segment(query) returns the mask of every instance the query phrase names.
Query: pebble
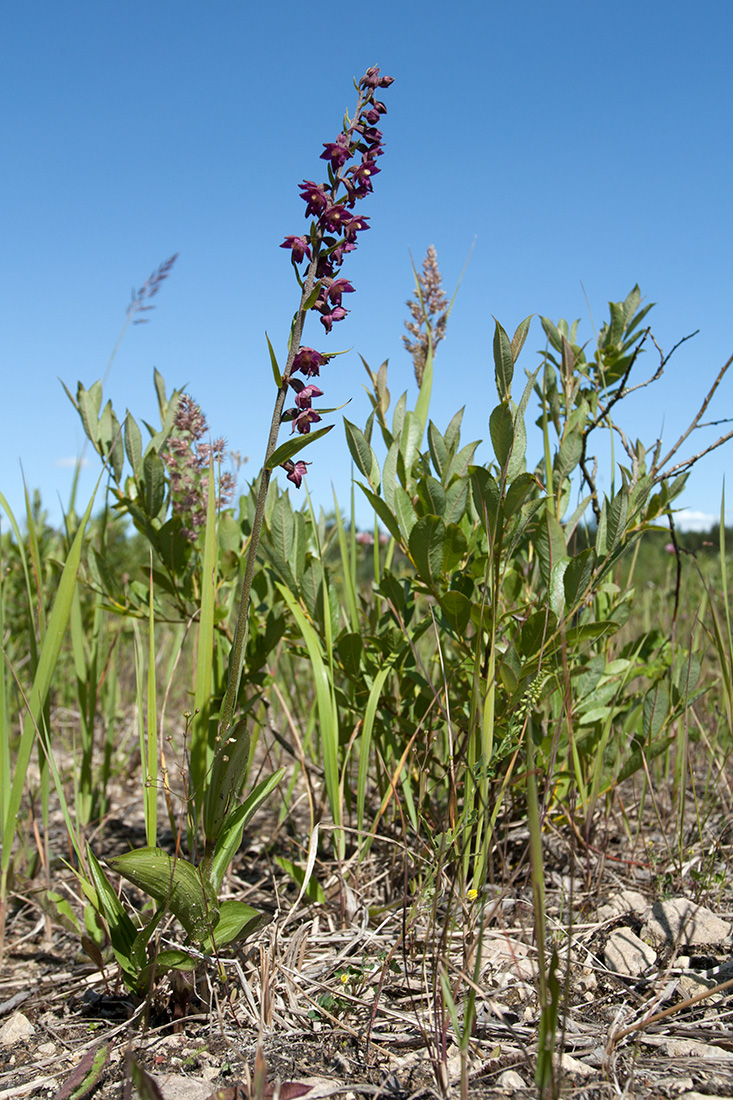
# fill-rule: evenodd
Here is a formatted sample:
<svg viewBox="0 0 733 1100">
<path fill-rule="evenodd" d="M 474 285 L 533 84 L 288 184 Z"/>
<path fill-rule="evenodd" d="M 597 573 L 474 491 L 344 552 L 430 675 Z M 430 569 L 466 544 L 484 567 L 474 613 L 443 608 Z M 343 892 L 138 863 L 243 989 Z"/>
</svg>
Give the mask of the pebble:
<svg viewBox="0 0 733 1100">
<path fill-rule="evenodd" d="M 645 943 L 629 928 L 617 928 L 610 935 L 604 951 L 606 966 L 618 974 L 630 977 L 637 977 L 656 963 L 657 959 L 656 952 L 649 945 Z"/>
<path fill-rule="evenodd" d="M 0 1028 L 0 1043 L 6 1046 L 10 1046 L 29 1037 L 35 1032 L 35 1028 L 28 1018 L 21 1011 L 15 1011 Z"/>
</svg>

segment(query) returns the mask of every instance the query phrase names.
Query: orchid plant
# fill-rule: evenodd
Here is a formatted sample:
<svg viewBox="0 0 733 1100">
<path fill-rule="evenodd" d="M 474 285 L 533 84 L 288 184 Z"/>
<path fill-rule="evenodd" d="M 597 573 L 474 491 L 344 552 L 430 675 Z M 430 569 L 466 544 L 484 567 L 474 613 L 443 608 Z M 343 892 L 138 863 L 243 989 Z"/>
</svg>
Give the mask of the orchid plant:
<svg viewBox="0 0 733 1100">
<path fill-rule="evenodd" d="M 373 66 L 355 85 L 358 99 L 352 120 L 347 114 L 337 140 L 323 144 L 328 178 L 321 184 L 307 179 L 299 186 L 310 224 L 305 235 L 285 237 L 301 297 L 291 325 L 287 359 L 282 371 L 267 340 L 277 391 L 257 494 L 222 703 L 216 723 L 215 700 L 223 694 L 212 685 L 215 579 L 216 508 L 234 488 L 220 471 L 217 487 L 213 467 L 222 457 L 224 442 L 203 443 L 207 428 L 201 409 L 187 395 L 176 392 L 167 401 L 162 382 L 156 375 L 163 424 L 143 454 L 139 430 L 127 414 L 123 442 L 135 476 L 129 493 L 120 489 L 124 456 L 120 426 L 109 405 L 101 412 L 101 384 L 87 391 L 80 385 L 75 403 L 90 440 L 109 467 L 117 485 L 117 509 L 126 509 L 158 554 L 163 550 L 161 535 L 170 523 L 184 541 L 202 544 L 196 710 L 190 733 L 188 778 L 193 812 L 189 817 L 189 847 L 194 863 L 155 846 L 155 785 L 152 756 L 148 773 L 148 846 L 108 861 L 115 870 L 154 899 L 156 912 L 144 927 L 138 929 L 125 912 L 97 858 L 87 849 L 88 876 L 83 885 L 90 902 L 106 920 L 114 953 L 130 988 L 142 993 L 156 972 L 195 969 L 195 960 L 251 933 L 261 915 L 240 901 L 217 901 L 225 872 L 239 848 L 246 823 L 279 783 L 282 770 L 260 781 L 245 800 L 241 800 L 250 762 L 251 703 L 239 698 L 247 643 L 251 593 L 271 473 L 280 466 L 293 486 L 300 487 L 310 463 L 296 457 L 304 447 L 330 430 L 330 426 L 311 431 L 322 416 L 312 405 L 324 392 L 313 380 L 336 353 L 324 353 L 302 343 L 306 314 L 316 312 L 326 334 L 349 314 L 342 301 L 355 287 L 340 273 L 345 256 L 356 249 L 359 235 L 369 228 L 368 219 L 355 208 L 372 190 L 384 142 L 377 124 L 387 109 L 375 94 L 393 82 Z M 182 948 L 162 951 L 153 944 L 153 934 L 166 913 L 176 917 L 188 936 Z M 281 424 L 291 423 L 291 438 L 278 447 Z M 155 726 L 154 707 L 148 714 L 148 739 Z M 203 845 L 199 846 L 191 832 L 203 831 Z M 153 638 L 152 596 L 149 635 Z M 164 522 L 169 507 L 174 517 Z M 294 405 L 286 408 L 291 391 Z"/>
</svg>

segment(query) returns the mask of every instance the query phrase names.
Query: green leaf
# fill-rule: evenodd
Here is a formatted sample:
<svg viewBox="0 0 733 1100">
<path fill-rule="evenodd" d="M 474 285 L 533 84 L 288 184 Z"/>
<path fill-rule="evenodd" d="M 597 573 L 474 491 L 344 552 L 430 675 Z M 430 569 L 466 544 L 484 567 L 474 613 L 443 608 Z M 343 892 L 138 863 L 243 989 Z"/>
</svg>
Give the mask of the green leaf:
<svg viewBox="0 0 733 1100">
<path fill-rule="evenodd" d="M 443 487 L 439 481 L 431 476 L 429 476 L 421 483 L 422 495 L 428 506 L 429 513 L 442 516 L 445 510 L 446 504 L 446 493 Z"/>
<path fill-rule="evenodd" d="M 503 510 L 506 518 L 510 518 L 521 507 L 530 491 L 537 486 L 537 482 L 532 474 L 524 472 L 514 477 L 506 492 Z"/>
<path fill-rule="evenodd" d="M 438 476 L 442 478 L 449 459 L 449 452 L 445 442 L 432 420 L 428 423 L 428 444 L 433 464 Z"/>
<path fill-rule="evenodd" d="M 417 516 L 411 499 L 407 492 L 398 484 L 395 488 L 395 513 L 399 526 L 400 533 L 397 537 L 402 539 L 404 544 L 408 545 L 411 532 L 417 520 Z"/>
<path fill-rule="evenodd" d="M 501 493 L 498 484 L 488 470 L 483 467 L 470 467 L 470 474 L 474 503 L 479 516 L 488 534 L 493 537 L 502 518 Z"/>
<path fill-rule="evenodd" d="M 489 426 L 493 449 L 501 469 L 505 468 L 512 450 L 514 439 L 514 427 L 512 413 L 508 404 L 503 403 L 495 407 L 490 416 Z"/>
<path fill-rule="evenodd" d="M 107 876 L 89 846 L 87 846 L 86 859 L 94 895 L 90 899 L 94 907 L 105 920 L 109 929 L 110 941 L 114 955 L 125 974 L 135 979 L 137 975 L 137 971 L 132 962 L 132 955 L 137 929 L 123 907 Z"/>
<path fill-rule="evenodd" d="M 550 607 L 558 619 L 562 618 L 565 606 L 565 599 L 564 576 L 570 562 L 569 557 L 562 557 L 554 563 L 550 577 L 549 590 L 549 597 Z"/>
<path fill-rule="evenodd" d="M 643 707 L 643 731 L 647 741 L 655 739 L 663 728 L 670 712 L 669 692 L 666 683 L 662 679 L 645 695 Z"/>
<path fill-rule="evenodd" d="M 464 594 L 457 591 L 451 590 L 442 595 L 439 600 L 439 606 L 448 624 L 462 639 L 465 635 L 466 629 L 471 617 L 472 603 Z"/>
<path fill-rule="evenodd" d="M 400 439 L 400 452 L 403 460 L 406 477 L 409 479 L 418 456 L 423 433 L 423 427 L 419 419 L 413 411 L 406 411 Z"/>
<path fill-rule="evenodd" d="M 375 453 L 359 428 L 354 424 L 344 417 L 344 423 L 348 447 L 354 461 L 358 469 L 367 479 L 375 492 L 379 491 L 380 482 L 379 465 Z"/>
<path fill-rule="evenodd" d="M 459 522 L 465 514 L 469 488 L 469 480 L 465 477 L 454 479 L 446 493 L 445 508 L 443 514 L 443 518 L 446 523 Z"/>
<path fill-rule="evenodd" d="M 511 386 L 514 370 L 514 357 L 512 353 L 512 345 L 506 332 L 499 322 L 495 319 L 495 331 L 493 341 L 493 350 L 496 385 L 499 399 L 502 404 L 509 401 L 511 397 Z"/>
<path fill-rule="evenodd" d="M 542 578 L 548 587 L 553 568 L 558 561 L 567 556 L 567 552 L 563 530 L 558 520 L 547 508 L 539 523 L 536 539 L 537 550 Z"/>
<path fill-rule="evenodd" d="M 394 508 L 394 496 L 397 477 L 397 462 L 399 451 L 399 444 L 395 439 L 390 446 L 383 465 L 382 474 L 382 494 L 390 510 Z"/>
<path fill-rule="evenodd" d="M 274 350 L 270 341 L 267 333 L 265 333 L 267 343 L 269 352 L 273 376 L 276 386 L 279 390 L 282 384 L 282 377 Z"/>
<path fill-rule="evenodd" d="M 218 746 L 205 784 L 203 820 L 204 833 L 207 843 L 215 843 L 224 822 L 246 779 L 250 749 L 249 718 L 243 718 L 238 721 L 225 738 L 224 743 Z"/>
<path fill-rule="evenodd" d="M 457 523 L 446 524 L 442 563 L 442 570 L 447 573 L 456 568 L 466 555 L 467 551 L 467 540 L 464 533 Z"/>
<path fill-rule="evenodd" d="M 270 776 L 265 778 L 256 785 L 242 804 L 230 811 L 222 826 L 216 842 L 209 872 L 209 877 L 213 890 L 217 895 L 229 865 L 239 849 L 244 829 L 257 810 L 277 787 L 285 773 L 285 768 L 280 768 Z"/>
<path fill-rule="evenodd" d="M 142 456 L 142 439 L 139 427 L 131 414 L 127 412 L 124 427 L 124 443 L 126 452 L 132 468 L 135 479 L 139 484 L 143 479 Z"/>
<path fill-rule="evenodd" d="M 557 619 L 554 613 L 548 609 L 547 611 L 538 611 L 531 615 L 523 625 L 520 632 L 519 651 L 525 659 L 533 656 L 541 650 L 546 651 L 547 642 L 553 634 L 557 626 Z"/>
<path fill-rule="evenodd" d="M 264 921 L 264 915 L 252 907 L 238 900 L 225 900 L 221 904 L 218 922 L 214 928 L 212 934 L 203 941 L 203 951 L 208 954 L 213 953 L 215 948 L 219 949 L 233 942 L 241 940 L 252 934 Z"/>
<path fill-rule="evenodd" d="M 402 538 L 399 525 L 395 516 L 385 502 L 364 485 L 363 483 L 357 481 L 357 484 L 370 502 L 376 513 L 392 536 L 399 542 L 403 539 Z"/>
<path fill-rule="evenodd" d="M 513 361 L 515 364 L 526 341 L 533 315 L 530 315 L 520 323 L 515 332 L 511 342 L 511 352 Z"/>
<path fill-rule="evenodd" d="M 572 430 L 567 433 L 561 443 L 554 465 L 556 491 L 559 491 L 563 479 L 570 475 L 577 465 L 581 458 L 583 441 L 579 430 Z"/>
<path fill-rule="evenodd" d="M 143 505 L 148 516 L 153 519 L 159 515 L 165 499 L 165 466 L 157 453 L 153 450 L 149 450 L 144 458 L 143 465 L 144 490 L 143 499 Z"/>
<path fill-rule="evenodd" d="M 291 438 L 275 450 L 267 462 L 266 466 L 268 470 L 273 470 L 278 466 L 291 459 L 306 447 L 332 430 L 332 424 L 306 435 L 299 435 L 295 438 Z"/>
<path fill-rule="evenodd" d="M 409 546 L 410 554 L 423 579 L 434 585 L 439 577 L 442 567 L 446 532 L 445 525 L 440 517 L 430 515 L 420 518 L 412 529 L 409 539 Z"/>
<path fill-rule="evenodd" d="M 593 550 L 587 548 L 571 559 L 564 574 L 565 597 L 570 609 L 575 609 L 578 602 L 585 596 L 592 577 L 594 562 Z"/>
<path fill-rule="evenodd" d="M 134 850 L 108 860 L 109 865 L 118 873 L 151 896 L 157 903 L 173 914 L 196 943 L 201 943 L 207 937 L 210 928 L 218 919 L 219 910 L 216 895 L 211 885 L 192 864 L 180 857 L 176 858 L 160 848 L 149 847 Z"/>
<path fill-rule="evenodd" d="M 86 435 L 99 451 L 99 426 L 98 421 L 102 398 L 102 386 L 100 381 L 96 381 L 87 391 L 79 381 L 77 389 L 77 406 Z"/>
<path fill-rule="evenodd" d="M 407 393 L 405 392 L 400 397 L 397 402 L 393 413 L 392 432 L 394 439 L 399 439 L 403 429 L 406 409 Z"/>
</svg>

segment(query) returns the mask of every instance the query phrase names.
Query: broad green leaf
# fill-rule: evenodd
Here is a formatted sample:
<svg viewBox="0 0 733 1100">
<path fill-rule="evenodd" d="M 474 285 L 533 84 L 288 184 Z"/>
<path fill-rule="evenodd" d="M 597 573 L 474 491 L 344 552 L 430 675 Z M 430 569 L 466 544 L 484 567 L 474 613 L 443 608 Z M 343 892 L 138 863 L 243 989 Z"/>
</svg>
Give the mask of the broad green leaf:
<svg viewBox="0 0 733 1100">
<path fill-rule="evenodd" d="M 458 524 L 452 523 L 445 526 L 445 538 L 443 550 L 442 567 L 443 571 L 448 573 L 455 569 L 467 554 L 467 542 L 465 534 Z"/>
<path fill-rule="evenodd" d="M 528 494 L 532 490 L 537 487 L 537 482 L 532 474 L 524 472 L 519 474 L 513 478 L 506 491 L 503 509 L 504 515 L 509 518 L 523 505 Z"/>
<path fill-rule="evenodd" d="M 465 513 L 469 489 L 469 480 L 465 477 L 454 479 L 446 493 L 445 508 L 443 514 L 445 524 L 460 522 Z"/>
<path fill-rule="evenodd" d="M 409 546 L 410 554 L 421 576 L 432 585 L 435 585 L 441 573 L 446 532 L 445 525 L 440 517 L 431 515 L 420 518 L 412 529 L 409 539 Z"/>
<path fill-rule="evenodd" d="M 263 914 L 247 904 L 237 900 L 230 899 L 222 902 L 220 908 L 219 918 L 212 932 L 203 942 L 202 948 L 205 953 L 210 954 L 233 942 L 243 939 L 254 932 L 263 922 L 265 918 Z"/>
<path fill-rule="evenodd" d="M 583 441 L 580 431 L 570 431 L 565 436 L 560 445 L 555 462 L 555 482 L 556 492 L 560 487 L 563 479 L 569 476 L 576 467 L 581 458 Z"/>
<path fill-rule="evenodd" d="M 563 578 L 566 598 L 568 605 L 571 610 L 575 608 L 580 599 L 584 597 L 589 586 L 593 571 L 594 560 L 593 551 L 587 548 L 571 559 L 564 574 Z"/>
<path fill-rule="evenodd" d="M 514 427 L 511 409 L 507 403 L 503 403 L 495 407 L 490 416 L 489 426 L 493 449 L 501 470 L 505 468 L 509 458 L 514 440 Z"/>
<path fill-rule="evenodd" d="M 455 452 L 459 445 L 461 427 L 465 406 L 455 413 L 447 427 L 443 437 L 447 447 L 450 452 Z"/>
<path fill-rule="evenodd" d="M 439 600 L 439 606 L 447 622 L 460 638 L 464 638 L 467 626 L 471 618 L 472 603 L 464 594 L 457 591 L 451 590 L 442 595 Z"/>
<path fill-rule="evenodd" d="M 273 547 L 283 561 L 288 562 L 291 553 L 295 531 L 295 521 L 289 495 L 284 492 L 275 499 L 267 519 L 267 527 Z"/>
<path fill-rule="evenodd" d="M 397 402 L 393 413 L 392 432 L 394 440 L 399 440 L 401 436 L 403 428 L 406 410 L 407 394 L 405 391 L 400 397 Z"/>
<path fill-rule="evenodd" d="M 533 656 L 541 651 L 546 651 L 546 647 L 557 626 L 557 619 L 554 613 L 548 609 L 547 611 L 537 611 L 524 623 L 520 631 L 518 648 L 521 655 L 526 659 Z"/>
<path fill-rule="evenodd" d="M 176 858 L 160 848 L 148 847 L 131 851 L 109 859 L 108 864 L 118 873 L 148 894 L 161 906 L 173 914 L 196 943 L 202 943 L 207 936 L 210 928 L 218 919 L 219 910 L 216 895 L 209 881 L 202 876 L 197 868 L 181 857 Z"/>
</svg>

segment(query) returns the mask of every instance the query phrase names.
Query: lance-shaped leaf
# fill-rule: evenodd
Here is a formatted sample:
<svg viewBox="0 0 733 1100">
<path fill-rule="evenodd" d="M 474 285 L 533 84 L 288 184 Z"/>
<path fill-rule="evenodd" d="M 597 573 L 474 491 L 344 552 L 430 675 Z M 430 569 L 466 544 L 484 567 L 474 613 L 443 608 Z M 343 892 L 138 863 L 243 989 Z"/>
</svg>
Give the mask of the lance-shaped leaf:
<svg viewBox="0 0 733 1100">
<path fill-rule="evenodd" d="M 266 465 L 269 470 L 273 470 L 278 466 L 291 459 L 306 447 L 332 430 L 334 425 L 331 424 L 317 431 L 291 438 L 276 449 L 270 457 Z"/>
<path fill-rule="evenodd" d="M 409 550 L 415 564 L 423 579 L 434 585 L 439 577 L 442 568 L 446 529 L 443 521 L 439 516 L 430 515 L 420 518 L 412 529 L 409 539 Z"/>
<path fill-rule="evenodd" d="M 214 757 L 204 795 L 204 833 L 208 843 L 215 843 L 225 819 L 232 805 L 239 794 L 246 778 L 250 751 L 249 718 L 244 718 L 237 722 L 233 729 L 218 747 Z"/>
<path fill-rule="evenodd" d="M 514 440 L 514 426 L 512 412 L 508 404 L 502 403 L 491 412 L 489 425 L 492 444 L 499 466 L 504 469 L 511 453 Z"/>
<path fill-rule="evenodd" d="M 285 773 L 285 769 L 281 768 L 258 783 L 242 804 L 231 810 L 227 816 L 218 834 L 209 873 L 209 877 L 213 890 L 218 893 L 226 871 L 241 843 L 244 828 L 257 810 L 266 800 L 279 783 Z"/>
<path fill-rule="evenodd" d="M 379 465 L 376 455 L 360 429 L 344 417 L 344 423 L 349 450 L 359 471 L 365 476 L 374 490 L 378 493 L 380 484 Z"/>
<path fill-rule="evenodd" d="M 511 395 L 511 386 L 514 369 L 514 357 L 512 353 L 512 345 L 506 332 L 500 323 L 495 319 L 495 332 L 493 342 L 493 350 L 497 393 L 501 402 L 509 401 Z"/>
</svg>

